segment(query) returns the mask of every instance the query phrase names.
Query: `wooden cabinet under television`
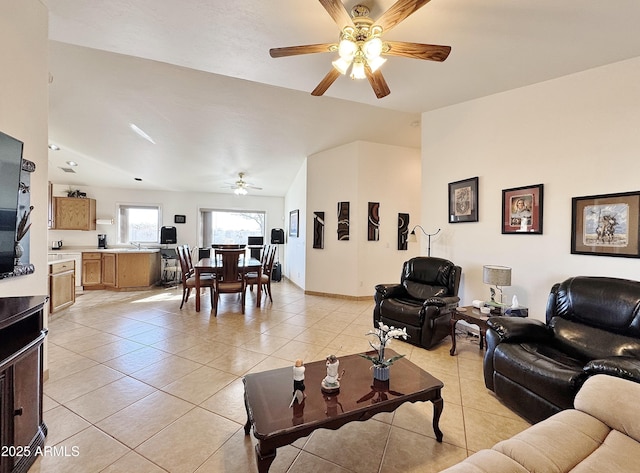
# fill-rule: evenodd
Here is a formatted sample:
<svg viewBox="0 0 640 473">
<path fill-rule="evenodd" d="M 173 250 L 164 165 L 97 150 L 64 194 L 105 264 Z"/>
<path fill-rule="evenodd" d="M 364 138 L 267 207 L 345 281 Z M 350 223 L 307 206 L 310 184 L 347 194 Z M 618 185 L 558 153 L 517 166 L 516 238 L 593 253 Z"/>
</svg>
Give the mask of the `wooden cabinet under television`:
<svg viewBox="0 0 640 473">
<path fill-rule="evenodd" d="M 50 277 L 49 275 L 50 293 L 50 313 L 54 313 L 71 305 L 75 302 L 75 260 L 65 261 L 66 262 L 53 263 L 49 265 Z"/>
<path fill-rule="evenodd" d="M 43 326 L 44 318 L 44 305 L 47 301 L 46 296 L 30 296 L 26 297 L 8 297 L 0 298 L 0 415 L 0 442 L 3 450 L 0 456 L 0 473 L 22 473 L 27 471 L 42 451 L 47 431 L 42 415 L 43 383 L 43 357 L 42 346 L 47 333 Z"/>
<path fill-rule="evenodd" d="M 50 228 L 58 230 L 96 230 L 96 203 L 95 199 L 83 198 L 57 197 L 52 197 L 52 214 L 53 220 Z"/>
</svg>

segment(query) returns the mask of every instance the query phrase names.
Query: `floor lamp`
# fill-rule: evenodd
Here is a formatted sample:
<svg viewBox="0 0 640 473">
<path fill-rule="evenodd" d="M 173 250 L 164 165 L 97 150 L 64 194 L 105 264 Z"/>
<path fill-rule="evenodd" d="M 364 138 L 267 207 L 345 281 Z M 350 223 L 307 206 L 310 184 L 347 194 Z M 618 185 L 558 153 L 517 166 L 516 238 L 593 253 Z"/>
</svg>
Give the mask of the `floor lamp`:
<svg viewBox="0 0 640 473">
<path fill-rule="evenodd" d="M 414 226 L 414 227 L 410 233 L 408 241 L 411 242 L 417 242 L 417 237 L 415 232 L 416 228 L 419 228 L 426 237 L 427 235 L 428 241 L 427 256 L 431 257 L 430 256 L 431 246 L 431 237 L 436 235 L 442 230 L 440 229 L 439 229 L 434 233 L 429 234 L 419 225 Z"/>
</svg>

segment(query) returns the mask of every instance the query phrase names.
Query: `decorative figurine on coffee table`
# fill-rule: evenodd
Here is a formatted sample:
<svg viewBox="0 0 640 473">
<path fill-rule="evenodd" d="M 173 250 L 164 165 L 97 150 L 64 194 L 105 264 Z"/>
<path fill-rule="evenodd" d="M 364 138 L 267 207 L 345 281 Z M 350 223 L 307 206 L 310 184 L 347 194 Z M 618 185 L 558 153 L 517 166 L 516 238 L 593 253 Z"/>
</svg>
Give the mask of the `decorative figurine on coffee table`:
<svg viewBox="0 0 640 473">
<path fill-rule="evenodd" d="M 294 391 L 292 400 L 289 407 L 293 406 L 293 404 L 297 401 L 298 405 L 303 402 L 305 396 L 304 393 L 305 387 L 304 383 L 305 371 L 305 367 L 302 359 L 297 359 L 293 368 L 293 387 Z"/>
<path fill-rule="evenodd" d="M 305 389 L 304 381 L 305 375 L 305 367 L 302 359 L 297 359 L 293 368 L 293 377 L 294 383 L 293 385 L 294 391 L 297 390 L 304 391 Z"/>
<path fill-rule="evenodd" d="M 326 358 L 327 376 L 322 380 L 321 384 L 321 388 L 322 392 L 329 394 L 334 393 L 339 391 L 340 387 L 340 379 L 338 374 L 339 366 L 339 361 L 336 356 L 332 354 Z"/>
</svg>

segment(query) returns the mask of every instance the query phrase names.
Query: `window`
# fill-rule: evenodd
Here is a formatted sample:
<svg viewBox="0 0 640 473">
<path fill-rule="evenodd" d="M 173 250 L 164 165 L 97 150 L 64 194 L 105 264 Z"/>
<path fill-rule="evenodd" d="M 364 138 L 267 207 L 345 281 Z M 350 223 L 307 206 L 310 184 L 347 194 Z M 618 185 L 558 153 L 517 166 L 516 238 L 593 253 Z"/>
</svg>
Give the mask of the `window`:
<svg viewBox="0 0 640 473">
<path fill-rule="evenodd" d="M 238 211 L 216 210 L 201 210 L 202 236 L 203 247 L 209 247 L 213 244 L 247 244 L 247 240 L 249 236 L 264 236 L 265 220 L 265 212 L 253 211 L 242 212 Z"/>
<path fill-rule="evenodd" d="M 131 204 L 118 204 L 118 244 L 143 243 L 159 243 L 159 235 L 161 208 L 157 205 Z"/>
</svg>

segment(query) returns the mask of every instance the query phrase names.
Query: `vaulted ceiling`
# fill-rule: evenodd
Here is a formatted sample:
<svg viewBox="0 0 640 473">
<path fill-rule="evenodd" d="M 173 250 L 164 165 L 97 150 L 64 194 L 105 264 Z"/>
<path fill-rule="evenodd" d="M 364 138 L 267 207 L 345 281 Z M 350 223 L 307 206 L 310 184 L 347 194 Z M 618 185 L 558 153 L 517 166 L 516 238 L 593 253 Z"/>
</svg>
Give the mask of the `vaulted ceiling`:
<svg viewBox="0 0 640 473">
<path fill-rule="evenodd" d="M 634 57 L 640 56 L 640 2 L 634 0 L 597 1 L 593 0 L 432 0 L 389 32 L 383 39 L 452 46 L 450 57 L 443 63 L 391 56 L 381 69 L 392 94 L 377 100 L 367 81 L 355 81 L 341 75 L 321 98 L 309 94 L 330 69 L 335 52 L 272 59 L 269 48 L 338 41 L 339 29 L 318 0 L 111 0 L 103 3 L 78 0 L 45 0 L 50 12 L 50 141 L 62 149 L 49 152 L 49 178 L 59 184 L 185 191 L 229 192 L 240 171 L 249 183 L 264 188 L 255 195 L 283 196 L 306 156 L 346 143 L 361 140 L 420 148 L 420 113 Z M 376 19 L 396 0 L 344 0 L 347 11 L 357 4 L 366 4 Z M 148 134 L 154 144 L 131 131 L 132 123 Z M 75 173 L 63 172 L 67 161 L 76 161 Z"/>
</svg>

